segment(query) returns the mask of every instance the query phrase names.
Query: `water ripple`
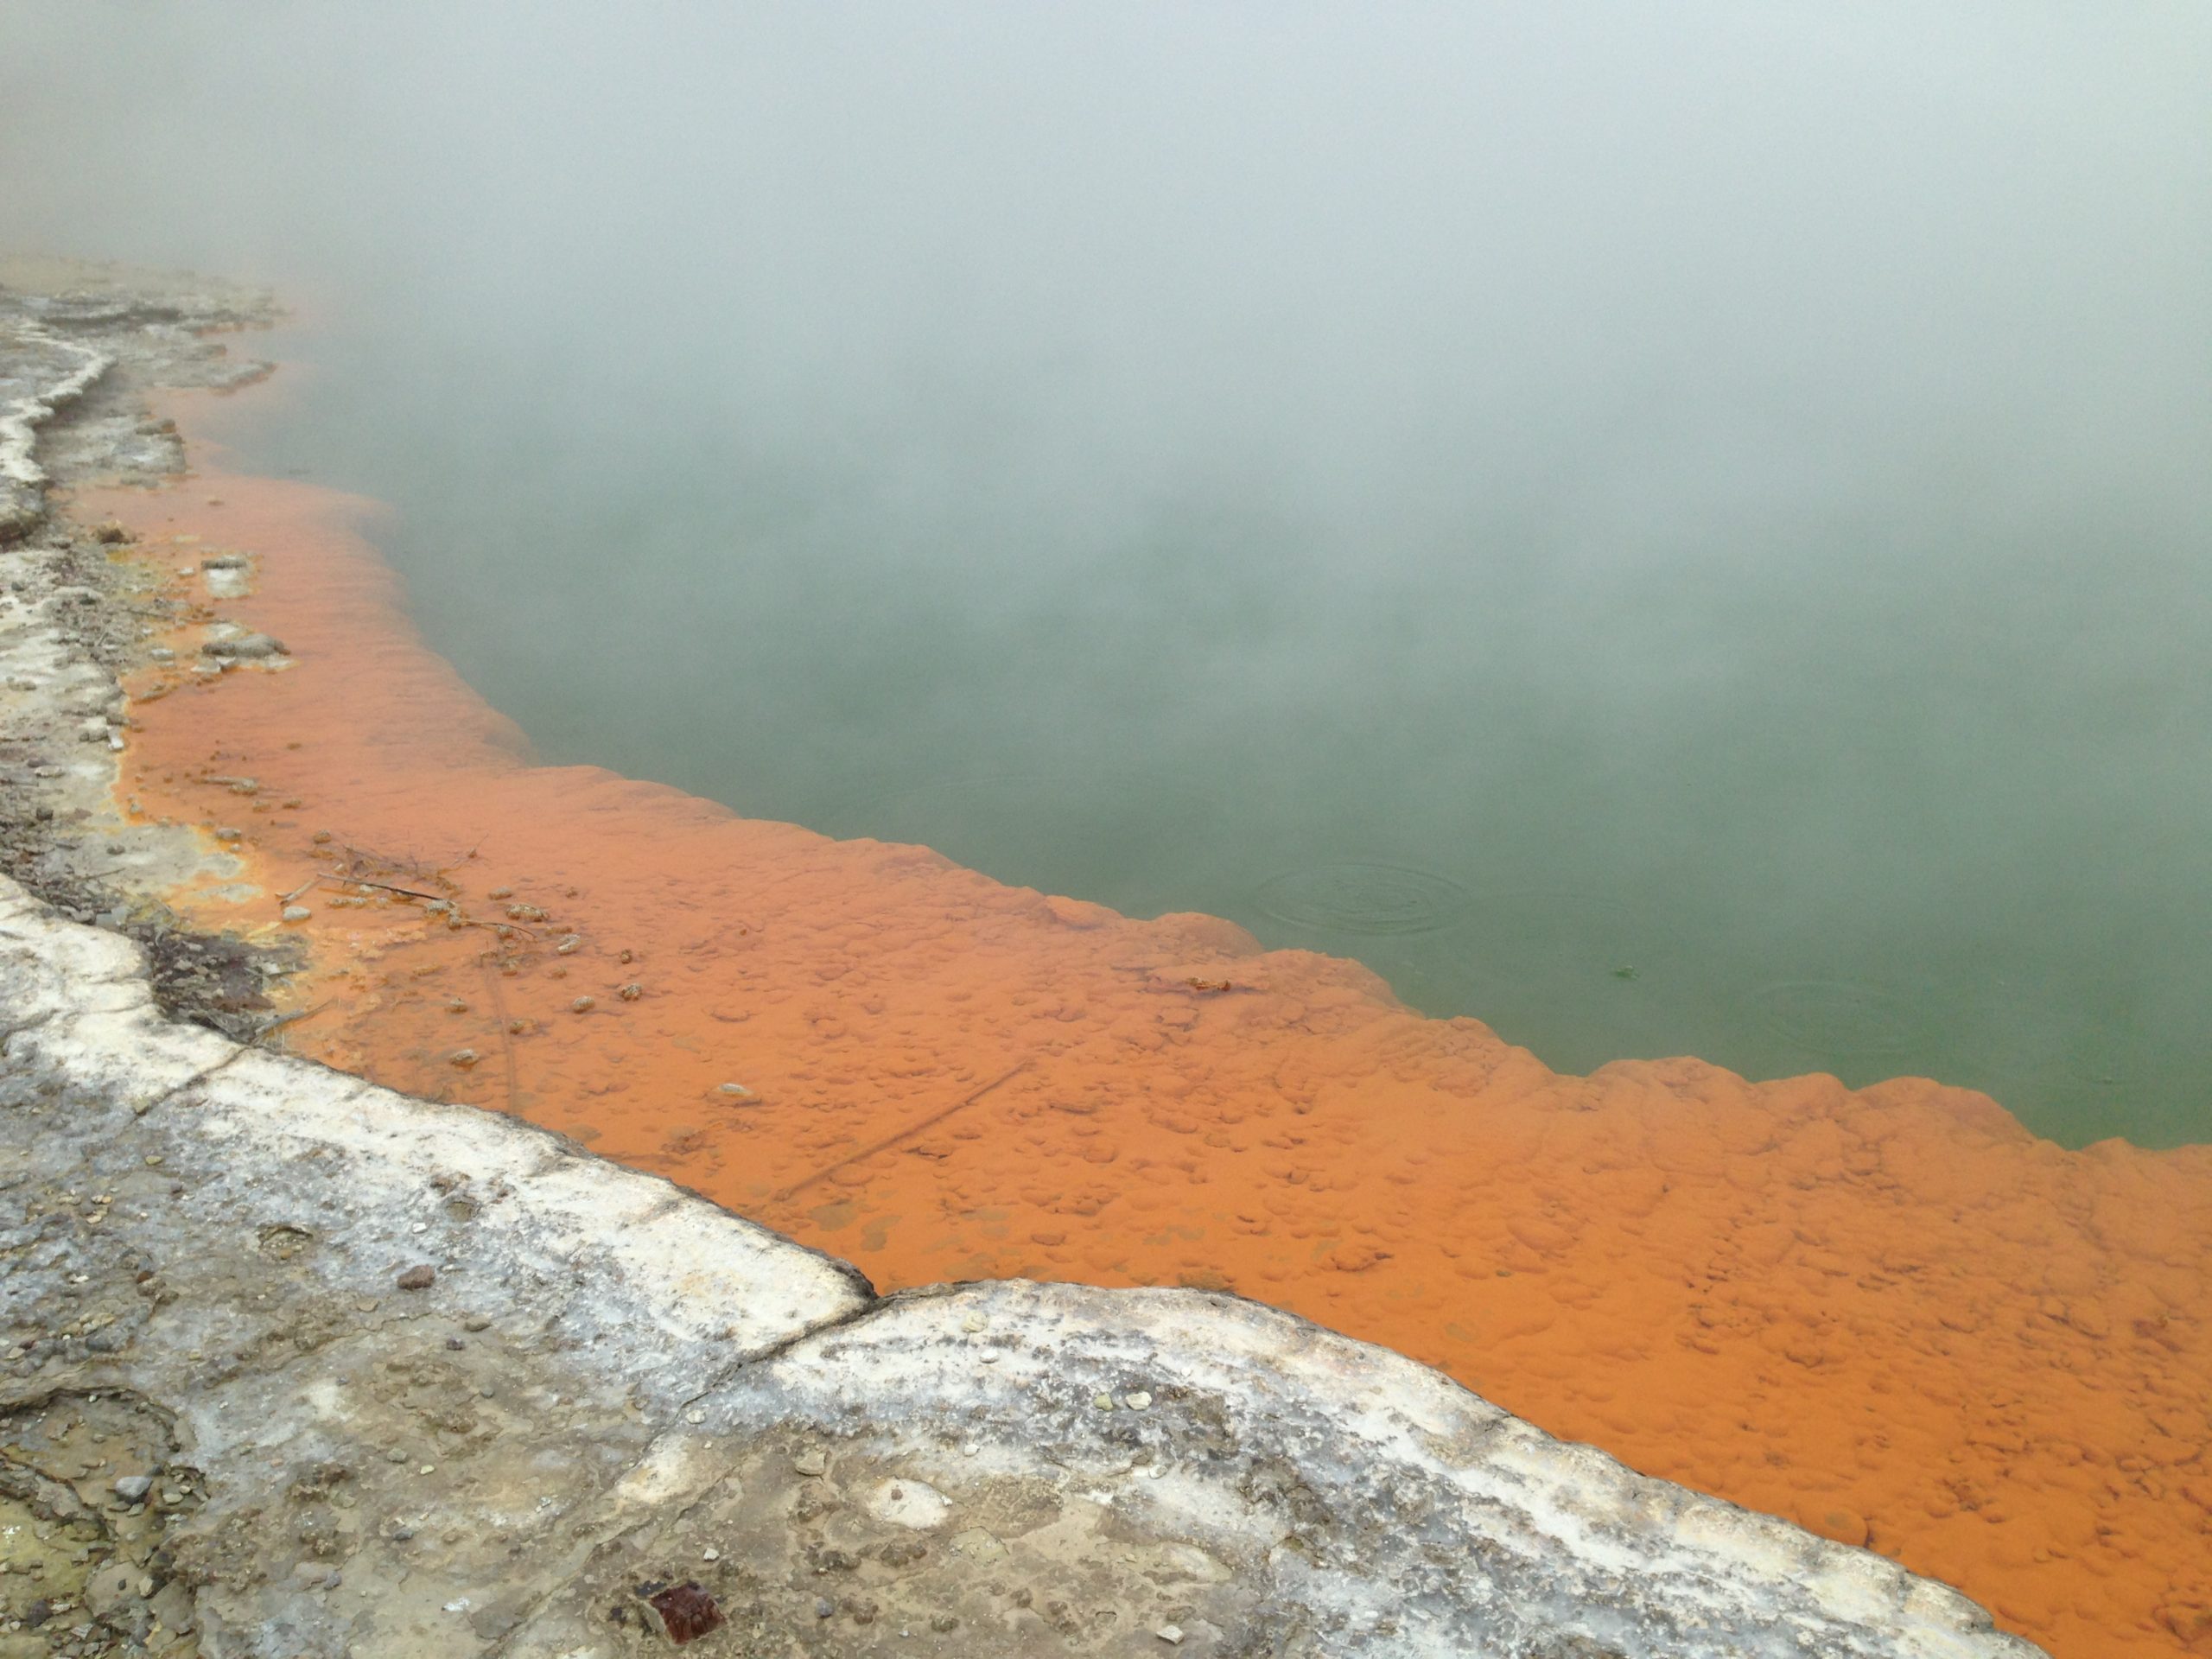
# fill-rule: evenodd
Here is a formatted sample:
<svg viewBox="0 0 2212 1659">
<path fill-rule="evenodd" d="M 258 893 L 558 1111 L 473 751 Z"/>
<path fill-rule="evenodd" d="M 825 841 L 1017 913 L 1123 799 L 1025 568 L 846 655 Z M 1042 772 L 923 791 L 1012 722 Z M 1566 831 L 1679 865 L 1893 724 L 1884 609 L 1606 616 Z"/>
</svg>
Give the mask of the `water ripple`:
<svg viewBox="0 0 2212 1659">
<path fill-rule="evenodd" d="M 1459 920 L 1471 901 L 1468 891 L 1445 875 L 1413 867 L 1363 861 L 1344 861 L 1294 869 L 1272 877 L 1260 886 L 1254 898 L 1260 911 L 1280 922 L 1328 931 L 1380 936 L 1432 932 Z"/>
</svg>

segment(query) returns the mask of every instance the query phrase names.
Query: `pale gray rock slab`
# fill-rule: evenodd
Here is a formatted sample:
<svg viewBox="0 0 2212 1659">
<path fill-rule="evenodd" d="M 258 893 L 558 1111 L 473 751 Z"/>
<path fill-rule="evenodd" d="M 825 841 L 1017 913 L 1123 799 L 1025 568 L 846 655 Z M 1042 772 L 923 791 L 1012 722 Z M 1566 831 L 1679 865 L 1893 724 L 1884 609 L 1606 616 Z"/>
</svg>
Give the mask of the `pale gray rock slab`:
<svg viewBox="0 0 2212 1659">
<path fill-rule="evenodd" d="M 1560 1443 L 1415 1363 L 1249 1301 L 1186 1290 L 1119 1291 L 1007 1281 L 908 1294 L 734 1373 L 653 1449 L 664 1504 L 606 1503 L 595 1519 L 613 1530 L 590 1567 L 525 1627 L 532 1651 L 628 1652 L 609 1632 L 642 1586 L 690 1579 L 710 1589 L 741 1625 L 763 1635 L 815 1626 L 810 1651 L 937 1655 L 1168 1651 L 1156 1630 L 1173 1629 L 1179 1653 L 1554 1656 L 1988 1656 L 2035 1651 L 1994 1631 L 1978 1606 L 1884 1560 L 1630 1471 L 1592 1447 Z"/>
</svg>

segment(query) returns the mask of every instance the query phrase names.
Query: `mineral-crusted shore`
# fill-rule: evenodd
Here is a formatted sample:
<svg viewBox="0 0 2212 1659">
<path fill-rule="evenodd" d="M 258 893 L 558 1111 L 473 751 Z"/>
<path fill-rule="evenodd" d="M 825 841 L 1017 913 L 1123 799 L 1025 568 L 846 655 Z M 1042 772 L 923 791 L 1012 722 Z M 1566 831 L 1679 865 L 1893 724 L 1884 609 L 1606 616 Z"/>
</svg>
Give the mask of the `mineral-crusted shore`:
<svg viewBox="0 0 2212 1659">
<path fill-rule="evenodd" d="M 174 927 L 159 895 L 181 881 L 236 879 L 220 848 L 116 810 L 114 755 L 128 739 L 114 675 L 145 640 L 125 570 L 45 505 L 44 475 L 172 470 L 175 438 L 136 406 L 145 384 L 240 377 L 195 331 L 256 320 L 264 301 L 171 283 L 111 280 L 58 302 L 0 295 L 3 459 L 4 849 L 22 882 L 0 880 L 0 1240 L 7 1264 L 0 1373 L 0 1653 L 614 1654 L 654 1650 L 700 1627 L 697 1652 L 956 1653 L 1111 1652 L 1971 1656 L 2032 1653 L 1962 1598 L 1875 1556 L 1629 1471 L 1596 1450 L 1557 1442 L 1413 1362 L 1233 1297 L 992 1282 L 878 1298 L 852 1268 L 510 1118 L 408 1098 L 205 1027 L 257 1033 L 255 979 L 283 962 Z M 283 671 L 275 650 L 210 661 L 207 671 Z M 70 424 L 41 449 L 41 427 L 73 398 Z"/>
<path fill-rule="evenodd" d="M 0 1149 L 11 1343 L 0 1366 L 0 1497 L 44 1552 L 39 1597 L 71 1651 L 169 1650 L 186 1630 L 210 1654 L 610 1656 L 658 1649 L 653 1596 L 695 1582 L 725 1623 L 698 1651 L 977 1655 L 1036 1652 L 1599 1656 L 1993 1656 L 2031 1654 L 1963 1598 L 1876 1556 L 1630 1471 L 1595 1449 L 1556 1442 L 1422 1366 L 1252 1303 L 1198 1291 L 1109 1291 L 1002 1281 L 876 1297 L 851 1268 L 505 1116 L 417 1101 L 159 1015 L 138 949 L 0 884 Z"/>
</svg>

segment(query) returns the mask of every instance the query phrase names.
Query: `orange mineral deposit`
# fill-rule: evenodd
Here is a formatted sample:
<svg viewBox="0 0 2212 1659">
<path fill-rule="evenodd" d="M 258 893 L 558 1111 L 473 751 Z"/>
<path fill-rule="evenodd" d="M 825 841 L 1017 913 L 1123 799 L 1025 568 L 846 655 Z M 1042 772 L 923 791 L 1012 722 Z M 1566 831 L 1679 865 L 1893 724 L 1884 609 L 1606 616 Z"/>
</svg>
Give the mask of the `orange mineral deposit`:
<svg viewBox="0 0 2212 1659">
<path fill-rule="evenodd" d="M 255 883 L 179 896 L 208 924 L 296 935 L 309 964 L 289 991 L 295 1050 L 398 1088 L 523 1115 L 857 1263 L 885 1287 L 984 1275 L 1230 1287 L 1431 1363 L 1555 1434 L 1594 1442 L 1637 1468 L 1790 1518 L 1955 1585 L 2064 1659 L 2212 1652 L 2212 1149 L 2063 1148 L 2036 1138 L 1984 1096 L 1910 1079 L 1854 1091 L 1818 1075 L 1758 1085 L 1694 1059 L 1616 1063 L 1586 1077 L 1557 1074 L 1474 1020 L 1418 1018 L 1357 964 L 1258 947 L 1235 925 L 1194 915 L 1136 922 L 1079 900 L 1006 887 L 919 848 L 828 839 L 591 768 L 534 766 L 518 734 L 417 640 L 393 576 L 359 532 L 369 505 L 302 485 L 215 473 L 173 491 L 87 493 L 79 518 L 120 517 L 143 538 L 135 556 L 181 570 L 220 548 L 248 556 L 251 592 L 211 610 L 289 652 L 209 676 L 163 665 L 138 675 L 124 794 L 142 813 L 226 832 Z"/>
</svg>

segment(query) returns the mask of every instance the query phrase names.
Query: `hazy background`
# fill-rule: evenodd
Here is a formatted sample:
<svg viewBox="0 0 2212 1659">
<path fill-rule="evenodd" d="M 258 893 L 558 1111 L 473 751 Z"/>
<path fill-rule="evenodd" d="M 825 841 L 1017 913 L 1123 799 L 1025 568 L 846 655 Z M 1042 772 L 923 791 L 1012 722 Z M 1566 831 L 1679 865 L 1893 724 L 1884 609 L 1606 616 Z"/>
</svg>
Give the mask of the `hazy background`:
<svg viewBox="0 0 2212 1659">
<path fill-rule="evenodd" d="M 1689 1051 L 1753 1073 L 1917 1071 L 1985 1088 L 2059 1138 L 2212 1139 L 2212 11 L 2193 4 L 1724 5 L 285 5 L 230 0 L 0 0 L 0 242 L 265 278 L 313 306 L 312 393 L 248 458 L 387 498 L 402 513 L 391 545 L 430 637 L 555 760 L 590 760 L 840 834 L 923 840 L 997 875 L 1145 912 L 1196 907 L 1373 963 L 1418 1007 L 1475 1014 L 1560 1065 Z"/>
</svg>

